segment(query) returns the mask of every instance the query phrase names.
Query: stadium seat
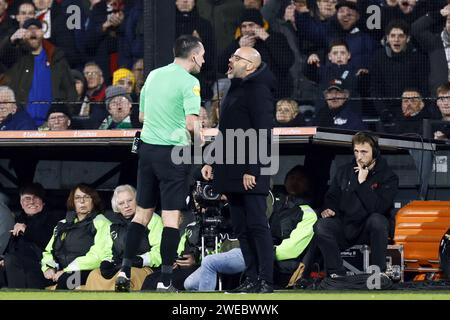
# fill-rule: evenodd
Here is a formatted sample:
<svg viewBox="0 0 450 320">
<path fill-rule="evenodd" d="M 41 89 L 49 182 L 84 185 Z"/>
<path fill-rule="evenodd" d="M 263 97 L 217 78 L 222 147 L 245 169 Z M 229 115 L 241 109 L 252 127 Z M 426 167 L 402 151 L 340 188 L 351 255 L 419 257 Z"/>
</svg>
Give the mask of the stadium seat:
<svg viewBox="0 0 450 320">
<path fill-rule="evenodd" d="M 450 226 L 450 201 L 413 201 L 399 210 L 396 216 L 396 225 L 394 239 L 396 245 L 404 245 L 405 271 L 414 272 L 436 272 L 440 270 L 439 257 L 439 243 L 443 235 Z"/>
</svg>

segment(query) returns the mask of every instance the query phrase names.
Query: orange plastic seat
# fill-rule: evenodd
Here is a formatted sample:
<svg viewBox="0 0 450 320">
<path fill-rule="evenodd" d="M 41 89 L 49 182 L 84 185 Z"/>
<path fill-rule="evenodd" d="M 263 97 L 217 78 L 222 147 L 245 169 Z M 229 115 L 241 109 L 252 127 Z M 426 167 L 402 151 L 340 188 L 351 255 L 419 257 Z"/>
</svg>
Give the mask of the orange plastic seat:
<svg viewBox="0 0 450 320">
<path fill-rule="evenodd" d="M 440 270 L 439 259 L 439 244 L 443 235 L 450 227 L 450 201 L 413 201 L 399 210 L 396 215 L 396 219 L 394 239 L 395 244 L 402 244 L 404 248 L 405 271 L 416 272 L 436 272 Z"/>
</svg>

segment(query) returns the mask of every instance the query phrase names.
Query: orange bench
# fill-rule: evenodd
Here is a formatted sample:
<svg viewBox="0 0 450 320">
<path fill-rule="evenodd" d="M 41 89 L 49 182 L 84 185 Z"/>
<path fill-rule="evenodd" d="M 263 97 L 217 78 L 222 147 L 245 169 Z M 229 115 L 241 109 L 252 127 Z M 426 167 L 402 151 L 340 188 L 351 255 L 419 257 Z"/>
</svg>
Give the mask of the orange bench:
<svg viewBox="0 0 450 320">
<path fill-rule="evenodd" d="M 439 256 L 439 244 L 441 239 L 444 234 L 450 227 L 450 201 L 413 201 L 402 208 L 397 212 L 396 219 L 394 239 L 395 244 L 403 245 L 404 251 L 405 271 L 416 272 L 436 272 L 440 271 Z"/>
</svg>

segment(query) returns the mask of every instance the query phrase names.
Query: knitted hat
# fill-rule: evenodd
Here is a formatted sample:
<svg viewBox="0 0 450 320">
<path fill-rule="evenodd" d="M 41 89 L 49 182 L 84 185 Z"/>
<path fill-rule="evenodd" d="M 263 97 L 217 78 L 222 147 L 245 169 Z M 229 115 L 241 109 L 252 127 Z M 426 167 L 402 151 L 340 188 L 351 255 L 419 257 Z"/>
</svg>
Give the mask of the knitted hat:
<svg viewBox="0 0 450 320">
<path fill-rule="evenodd" d="M 106 94 L 105 101 L 106 107 L 109 107 L 109 105 L 113 98 L 120 96 L 124 96 L 125 97 L 131 102 L 132 102 L 132 98 L 130 96 L 123 87 L 119 86 L 109 86 L 106 90 Z"/>
<path fill-rule="evenodd" d="M 129 69 L 123 68 L 119 68 L 121 69 L 117 69 L 113 74 L 113 80 L 112 84 L 115 85 L 117 85 L 119 80 L 129 77 L 132 83 L 133 88 L 134 87 L 136 82 L 134 75 Z"/>
<path fill-rule="evenodd" d="M 256 9 L 245 9 L 243 13 L 240 20 L 241 23 L 246 22 L 253 22 L 257 24 L 262 27 L 263 25 L 264 27 L 264 23 L 262 15 L 260 11 Z"/>
<path fill-rule="evenodd" d="M 68 117 L 70 120 L 71 118 L 71 116 L 69 111 L 66 105 L 65 105 L 57 104 L 59 105 L 54 105 L 50 107 L 47 113 L 47 121 L 48 119 L 52 113 L 62 113 Z"/>
</svg>

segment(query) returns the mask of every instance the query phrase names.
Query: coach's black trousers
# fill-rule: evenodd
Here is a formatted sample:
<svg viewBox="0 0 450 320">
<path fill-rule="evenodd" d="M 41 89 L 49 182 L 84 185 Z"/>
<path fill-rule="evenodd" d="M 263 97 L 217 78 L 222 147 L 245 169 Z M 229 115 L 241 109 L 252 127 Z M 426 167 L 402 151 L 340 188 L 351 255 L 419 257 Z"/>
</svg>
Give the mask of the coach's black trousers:
<svg viewBox="0 0 450 320">
<path fill-rule="evenodd" d="M 328 274 L 336 273 L 343 274 L 345 270 L 340 252 L 356 244 L 363 244 L 370 245 L 371 254 L 370 259 L 370 264 L 379 266 L 383 273 L 386 269 L 386 253 L 388 242 L 388 237 L 389 223 L 386 217 L 377 213 L 373 213 L 367 219 L 360 235 L 357 239 L 353 240 L 346 239 L 344 235 L 344 225 L 340 219 L 334 217 L 321 219 L 314 225 L 314 231 L 317 244 L 323 256 Z"/>
<path fill-rule="evenodd" d="M 271 284 L 273 283 L 273 264 L 274 258 L 273 243 L 266 213 L 267 204 L 265 195 L 240 194 L 234 193 L 226 194 L 229 204 L 231 217 L 234 231 L 237 235 L 244 258 L 246 266 L 246 274 L 250 279 L 255 280 L 259 279 L 264 280 Z"/>
</svg>

